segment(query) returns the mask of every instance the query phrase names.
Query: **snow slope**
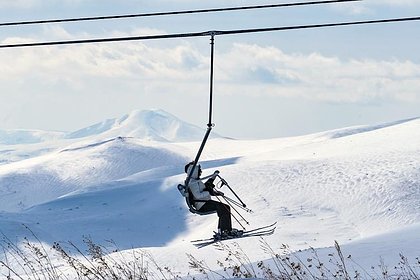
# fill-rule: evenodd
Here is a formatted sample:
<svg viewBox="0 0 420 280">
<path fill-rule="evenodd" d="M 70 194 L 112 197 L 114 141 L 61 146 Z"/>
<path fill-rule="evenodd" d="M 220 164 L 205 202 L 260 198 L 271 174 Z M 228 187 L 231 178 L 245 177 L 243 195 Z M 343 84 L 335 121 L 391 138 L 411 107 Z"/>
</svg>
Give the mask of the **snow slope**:
<svg viewBox="0 0 420 280">
<path fill-rule="evenodd" d="M 38 157 L 6 165 L 0 166 L 0 197 L 1 211 L 16 212 L 76 191 L 123 178 L 139 172 L 167 165 L 176 165 L 184 162 L 186 158 L 165 149 L 146 146 L 129 138 L 118 137 L 100 142 L 96 142 L 92 144 L 73 145 L 62 150 Z"/>
<path fill-rule="evenodd" d="M 401 251 L 409 258 L 419 257 L 420 188 L 420 119 L 413 119 L 371 127 L 347 128 L 298 137 L 248 141 L 217 138 L 209 140 L 202 157 L 202 165 L 207 175 L 217 169 L 255 213 L 244 215 L 250 221 L 250 228 L 278 221 L 278 229 L 274 235 L 266 238 L 274 250 L 280 250 L 283 244 L 288 244 L 292 250 L 306 249 L 310 246 L 328 252 L 335 239 L 364 265 L 368 266 L 378 263 L 381 255 L 393 265 Z M 199 259 L 204 257 L 210 266 L 217 267 L 216 260 L 223 257 L 223 253 L 209 247 L 197 250 L 188 241 L 210 236 L 217 225 L 217 216 L 197 216 L 190 214 L 175 186 L 184 180 L 183 168 L 185 163 L 193 159 L 200 144 L 195 138 L 201 135 L 197 129 L 195 134 L 159 117 L 143 118 L 140 112 L 117 121 L 106 121 L 89 129 L 82 130 L 65 139 L 54 144 L 56 149 L 43 155 L 0 166 L 0 227 L 2 232 L 15 238 L 29 235 L 20 224 L 27 224 L 43 242 L 50 243 L 59 240 L 70 240 L 80 245 L 84 235 L 100 243 L 113 239 L 121 249 L 148 248 L 159 262 L 186 274 L 188 270 L 188 262 L 185 253 L 192 253 Z M 238 241 L 253 262 L 267 257 L 258 243 L 244 240 Z M 185 142 L 191 133 L 191 142 Z"/>
</svg>

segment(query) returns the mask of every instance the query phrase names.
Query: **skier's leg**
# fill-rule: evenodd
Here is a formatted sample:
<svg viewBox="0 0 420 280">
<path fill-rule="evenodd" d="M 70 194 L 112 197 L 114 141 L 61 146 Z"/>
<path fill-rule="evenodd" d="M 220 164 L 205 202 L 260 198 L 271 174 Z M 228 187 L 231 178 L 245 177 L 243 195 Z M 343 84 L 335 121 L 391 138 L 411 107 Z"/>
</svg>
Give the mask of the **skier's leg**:
<svg viewBox="0 0 420 280">
<path fill-rule="evenodd" d="M 210 200 L 206 202 L 205 203 L 200 209 L 196 210 L 203 213 L 217 211 L 217 206 L 212 202 L 215 202 Z"/>
<path fill-rule="evenodd" d="M 220 202 L 210 200 L 205 203 L 198 211 L 203 212 L 216 211 L 219 218 L 218 227 L 220 231 L 220 232 L 225 231 L 230 231 L 232 228 L 231 218 L 230 207 L 227 205 Z"/>
<path fill-rule="evenodd" d="M 231 215 L 230 208 L 229 206 L 220 202 L 215 202 L 217 206 L 217 211 L 219 218 L 219 227 L 222 232 L 225 231 L 231 231 L 232 229 Z"/>
<path fill-rule="evenodd" d="M 242 236 L 243 232 L 242 230 L 234 229 L 232 227 L 231 214 L 231 210 L 229 206 L 220 202 L 216 202 L 217 204 L 217 211 L 219 218 L 219 227 L 222 238 L 229 236 L 233 237 L 237 237 Z"/>
</svg>

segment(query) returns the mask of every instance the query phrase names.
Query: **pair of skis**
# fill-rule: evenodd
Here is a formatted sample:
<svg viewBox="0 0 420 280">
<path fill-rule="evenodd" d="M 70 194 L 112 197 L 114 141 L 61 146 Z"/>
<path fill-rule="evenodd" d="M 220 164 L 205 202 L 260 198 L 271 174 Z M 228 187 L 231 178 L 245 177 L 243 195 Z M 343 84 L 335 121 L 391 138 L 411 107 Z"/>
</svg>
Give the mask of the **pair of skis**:
<svg viewBox="0 0 420 280">
<path fill-rule="evenodd" d="M 202 248 L 215 243 L 220 242 L 227 240 L 228 240 L 251 237 L 260 236 L 265 236 L 273 234 L 276 228 L 277 221 L 275 223 L 265 226 L 257 228 L 250 230 L 244 231 L 242 235 L 238 236 L 230 236 L 226 238 L 215 240 L 217 239 L 211 238 L 195 240 L 191 241 L 196 248 Z"/>
</svg>

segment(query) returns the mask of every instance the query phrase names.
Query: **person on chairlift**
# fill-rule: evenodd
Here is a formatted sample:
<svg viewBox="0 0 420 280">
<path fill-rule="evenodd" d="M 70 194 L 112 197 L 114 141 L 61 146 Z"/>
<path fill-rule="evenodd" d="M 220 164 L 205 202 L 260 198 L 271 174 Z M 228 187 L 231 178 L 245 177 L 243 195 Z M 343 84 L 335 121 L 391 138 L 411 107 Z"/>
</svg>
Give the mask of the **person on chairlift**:
<svg viewBox="0 0 420 280">
<path fill-rule="evenodd" d="M 224 196 L 223 192 L 216 190 L 214 183 L 215 179 L 219 173 L 219 171 L 215 171 L 213 175 L 204 183 L 200 179 L 202 172 L 201 166 L 198 163 L 195 167 L 192 173 L 191 172 L 195 162 L 190 162 L 185 167 L 185 172 L 192 175 L 188 185 L 190 192 L 191 190 L 193 205 L 197 211 L 203 213 L 212 212 L 216 211 L 219 218 L 218 227 L 218 231 L 213 238 L 220 239 L 240 236 L 243 232 L 243 231 L 232 228 L 231 215 L 231 211 L 230 206 L 219 201 L 212 200 L 210 196 Z"/>
</svg>

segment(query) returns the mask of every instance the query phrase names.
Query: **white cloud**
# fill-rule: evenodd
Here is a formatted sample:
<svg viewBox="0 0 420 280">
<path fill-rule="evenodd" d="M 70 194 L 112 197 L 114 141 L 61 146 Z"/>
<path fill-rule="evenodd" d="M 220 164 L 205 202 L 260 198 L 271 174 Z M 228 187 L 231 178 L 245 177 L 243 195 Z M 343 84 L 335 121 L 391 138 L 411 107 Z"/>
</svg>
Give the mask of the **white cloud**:
<svg viewBox="0 0 420 280">
<path fill-rule="evenodd" d="M 368 2 L 371 2 L 372 4 L 379 5 L 385 5 L 383 4 L 398 6 L 409 6 L 420 5 L 419 1 L 417 0 L 372 0 Z"/>
<path fill-rule="evenodd" d="M 394 100 L 407 101 L 420 100 L 420 65 L 407 61 L 389 60 L 391 61 L 358 60 L 343 61 L 336 57 L 328 57 L 314 53 L 309 55 L 293 54 L 286 54 L 277 48 L 238 44 L 229 53 L 223 54 L 221 60 L 225 62 L 218 76 L 229 88 L 232 93 L 234 87 L 241 87 L 236 92 L 255 94 L 266 94 L 295 97 L 326 102 L 353 103 L 373 103 L 385 100 Z"/>
<path fill-rule="evenodd" d="M 340 11 L 344 13 L 355 15 L 370 15 L 374 14 L 381 15 L 385 11 L 391 11 L 397 8 L 408 11 L 416 7 L 420 7 L 420 1 L 416 0 L 371 0 L 367 1 L 363 1 L 351 3 L 345 3 L 341 5 L 337 5 L 333 6 L 333 9 Z"/>
<path fill-rule="evenodd" d="M 80 77 L 96 77 L 100 76 L 109 78 L 130 77 L 136 77 L 140 75 L 148 79 L 186 79 L 182 74 L 189 70 L 206 69 L 208 65 L 203 65 L 205 57 L 186 43 L 173 48 L 159 47 L 150 47 L 140 42 L 125 42 L 123 43 L 110 43 L 55 47 L 44 47 L 9 49 L 0 53 L 1 60 L 6 67 L 0 69 L 4 79 L 8 80 L 18 76 L 23 77 L 36 74 L 48 80 L 54 80 L 61 76 Z M 3 40 L 1 44 L 26 43 L 31 42 L 79 39 L 93 37 L 86 33 L 72 34 L 60 26 L 45 28 L 43 36 L 35 38 L 23 38 L 13 37 Z M 148 29 L 138 29 L 128 33 L 116 32 L 108 36 L 121 36 L 153 34 L 164 34 L 163 31 Z"/>
<path fill-rule="evenodd" d="M 407 61 L 390 60 L 386 61 L 370 60 L 343 60 L 314 53 L 308 55 L 283 53 L 279 48 L 242 44 L 235 44 L 226 52 L 216 52 L 216 66 L 215 70 L 216 86 L 220 93 L 231 94 L 266 95 L 299 98 L 324 102 L 351 103 L 375 103 L 396 100 L 407 102 L 420 100 L 420 65 Z M 44 88 L 53 87 L 61 84 L 76 91 L 90 88 L 93 83 L 100 89 L 102 80 L 107 82 L 103 90 L 112 91 L 112 80 L 116 84 L 128 81 L 138 88 L 154 91 L 161 90 L 183 92 L 193 92 L 207 87 L 208 81 L 209 64 L 208 49 L 202 50 L 187 41 L 179 41 L 175 45 L 171 46 L 138 42 L 110 43 L 61 47 L 34 48 L 3 50 L 0 54 L 2 65 L 0 69 L 0 83 L 10 90 L 15 85 L 30 83 L 32 88 L 40 91 Z M 48 34 L 58 38 L 72 38 L 72 35 L 61 29 L 55 29 Z M 14 41 L 22 39 L 14 38 L 5 41 Z M 117 94 L 119 90 L 117 85 L 114 90 Z"/>
<path fill-rule="evenodd" d="M 33 7 L 37 2 L 37 0 L 4 0 L 0 1 L 0 8 L 23 8 L 28 9 Z"/>
<path fill-rule="evenodd" d="M 82 4 L 85 2 L 82 0 L 58 0 L 60 1 L 54 0 L 1 0 L 0 3 L 0 8 L 22 8 L 29 9 L 35 7 L 48 7 L 57 3 L 58 1 L 61 5 L 68 4 L 73 5 L 78 4 Z"/>
</svg>

